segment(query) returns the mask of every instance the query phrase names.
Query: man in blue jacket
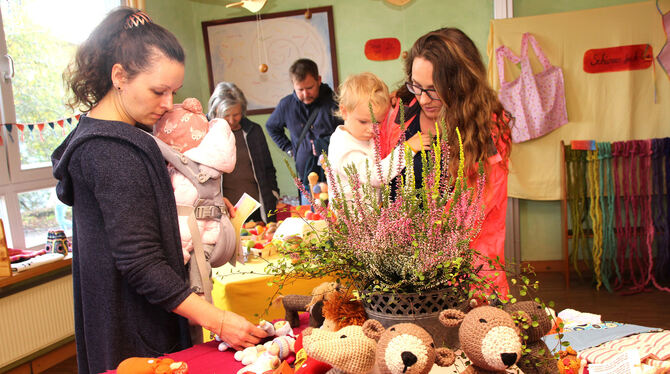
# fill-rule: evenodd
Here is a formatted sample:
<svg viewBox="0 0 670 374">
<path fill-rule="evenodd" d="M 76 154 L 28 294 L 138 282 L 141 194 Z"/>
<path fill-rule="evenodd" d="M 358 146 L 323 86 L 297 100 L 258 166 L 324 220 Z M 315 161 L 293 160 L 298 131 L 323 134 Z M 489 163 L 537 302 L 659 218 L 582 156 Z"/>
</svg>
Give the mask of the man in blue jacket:
<svg viewBox="0 0 670 374">
<path fill-rule="evenodd" d="M 320 182 L 326 180 L 322 169 L 318 164 L 318 159 L 323 151 L 327 151 L 330 137 L 338 125 L 342 124 L 342 120 L 334 116 L 337 106 L 332 89 L 327 84 L 322 83 L 316 63 L 309 59 L 299 59 L 292 64 L 289 70 L 290 76 L 293 84 L 294 92 L 281 99 L 266 123 L 266 128 L 270 136 L 280 149 L 287 153 L 294 159 L 298 176 L 308 191 L 309 187 L 307 176 L 313 171 L 318 173 Z M 290 139 L 285 135 L 284 128 L 289 129 Z M 304 195 L 301 201 L 306 204 Z"/>
</svg>

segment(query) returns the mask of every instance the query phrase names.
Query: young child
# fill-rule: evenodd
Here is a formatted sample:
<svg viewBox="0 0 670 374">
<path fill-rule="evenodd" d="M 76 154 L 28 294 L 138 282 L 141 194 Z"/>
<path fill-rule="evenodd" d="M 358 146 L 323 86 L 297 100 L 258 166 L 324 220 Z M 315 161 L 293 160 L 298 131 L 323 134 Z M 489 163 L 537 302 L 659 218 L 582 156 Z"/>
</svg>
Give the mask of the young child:
<svg viewBox="0 0 670 374">
<path fill-rule="evenodd" d="M 221 173 L 233 171 L 236 160 L 235 138 L 227 122 L 221 118 L 208 122 L 202 111 L 202 107 L 198 99 L 188 98 L 181 104 L 174 105 L 173 109 L 165 113 L 154 126 L 154 134 L 164 157 L 169 163 L 168 167 L 177 206 L 180 233 L 184 260 L 184 264 L 188 264 L 191 289 L 211 302 L 211 268 L 220 266 L 228 262 L 235 263 L 235 233 L 229 218 L 228 204 L 221 195 Z M 205 260 L 201 263 L 190 253 L 198 250 L 198 245 L 203 250 Z"/>
<path fill-rule="evenodd" d="M 384 122 L 391 107 L 389 91 L 385 83 L 375 75 L 368 72 L 349 76 L 339 87 L 339 116 L 344 119 L 344 124 L 337 127 L 331 138 L 328 153 L 328 158 L 332 171 L 332 178 L 340 178 L 339 188 L 345 199 L 350 200 L 353 194 L 345 168 L 349 165 L 355 166 L 360 177 L 361 183 L 367 183 L 368 168 L 370 170 L 370 183 L 374 188 L 379 188 L 398 175 L 400 170 L 404 169 L 404 144 L 397 145 L 394 150 L 381 160 L 382 176 L 381 180 L 375 166 L 374 132 L 370 109 L 370 104 L 376 120 L 380 122 Z M 431 135 L 418 133 L 406 141 L 413 153 L 428 147 L 431 143 Z M 332 185 L 338 182 L 328 178 L 328 190 L 333 191 Z"/>
</svg>

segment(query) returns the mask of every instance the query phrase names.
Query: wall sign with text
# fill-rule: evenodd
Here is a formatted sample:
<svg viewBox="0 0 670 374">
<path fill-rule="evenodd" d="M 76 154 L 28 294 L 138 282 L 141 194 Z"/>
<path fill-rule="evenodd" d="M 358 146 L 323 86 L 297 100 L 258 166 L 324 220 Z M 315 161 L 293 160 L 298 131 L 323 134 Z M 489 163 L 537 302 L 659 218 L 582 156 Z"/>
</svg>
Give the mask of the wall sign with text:
<svg viewBox="0 0 670 374">
<path fill-rule="evenodd" d="M 584 71 L 588 73 L 595 73 L 612 72 L 630 70 L 641 70 L 650 67 L 653 61 L 653 55 L 652 46 L 648 44 L 638 44 L 636 45 L 631 45 L 607 48 L 587 50 L 584 55 L 583 64 Z"/>
</svg>

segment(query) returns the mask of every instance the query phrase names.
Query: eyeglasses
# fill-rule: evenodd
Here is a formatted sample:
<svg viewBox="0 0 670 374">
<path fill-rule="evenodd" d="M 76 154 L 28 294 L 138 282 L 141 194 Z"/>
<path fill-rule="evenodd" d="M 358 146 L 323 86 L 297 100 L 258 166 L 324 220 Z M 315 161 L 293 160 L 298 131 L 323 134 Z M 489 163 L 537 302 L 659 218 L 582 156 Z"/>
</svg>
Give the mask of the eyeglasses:
<svg viewBox="0 0 670 374">
<path fill-rule="evenodd" d="M 406 87 L 410 93 L 411 93 L 419 97 L 425 92 L 428 97 L 432 100 L 439 100 L 439 97 L 436 90 L 434 89 L 425 89 L 419 86 L 415 85 L 410 82 L 406 82 Z"/>
</svg>

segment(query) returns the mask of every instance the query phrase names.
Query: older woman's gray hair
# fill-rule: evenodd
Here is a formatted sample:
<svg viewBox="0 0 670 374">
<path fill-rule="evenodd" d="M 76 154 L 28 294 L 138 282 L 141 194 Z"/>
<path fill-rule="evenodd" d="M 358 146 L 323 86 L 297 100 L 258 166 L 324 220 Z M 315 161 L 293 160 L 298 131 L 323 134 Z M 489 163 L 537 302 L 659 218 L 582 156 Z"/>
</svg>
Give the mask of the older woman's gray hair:
<svg viewBox="0 0 670 374">
<path fill-rule="evenodd" d="M 216 118 L 223 118 L 227 110 L 235 105 L 240 104 L 242 112 L 242 116 L 246 116 L 247 101 L 243 93 L 234 83 L 226 82 L 219 82 L 215 88 L 213 93 L 210 98 L 208 104 L 208 117 L 210 120 Z"/>
</svg>

